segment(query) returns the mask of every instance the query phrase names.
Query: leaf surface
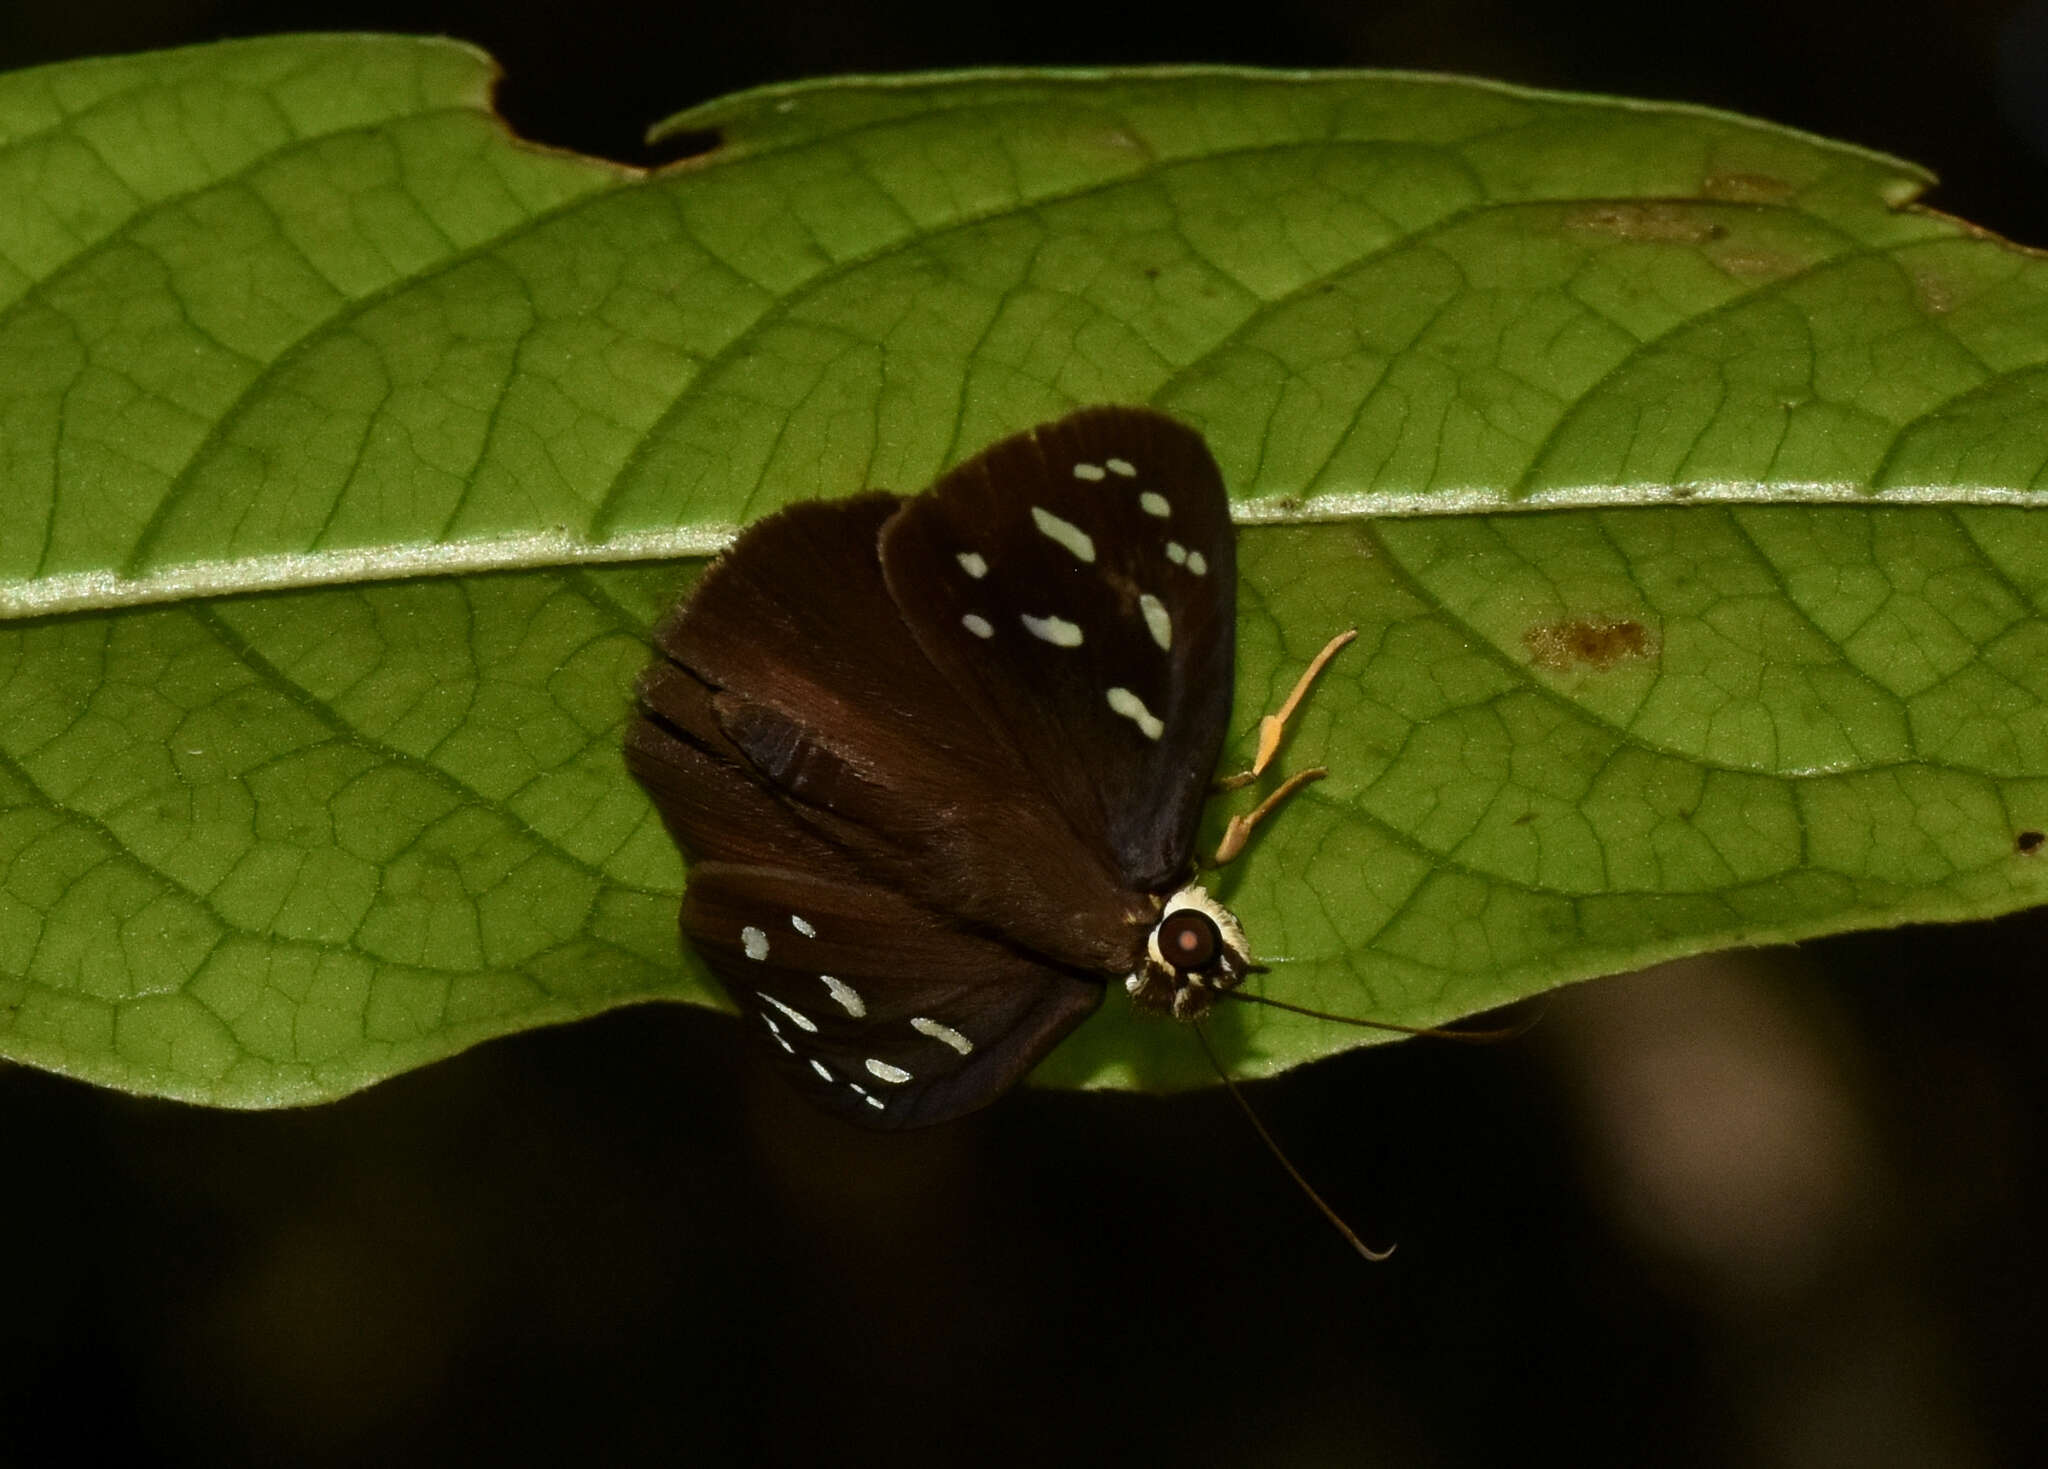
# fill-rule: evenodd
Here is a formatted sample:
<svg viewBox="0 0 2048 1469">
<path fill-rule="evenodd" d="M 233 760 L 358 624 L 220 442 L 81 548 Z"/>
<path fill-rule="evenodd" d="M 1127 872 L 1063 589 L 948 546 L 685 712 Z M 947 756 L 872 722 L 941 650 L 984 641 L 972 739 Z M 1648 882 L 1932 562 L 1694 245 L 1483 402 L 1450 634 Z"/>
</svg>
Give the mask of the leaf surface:
<svg viewBox="0 0 2048 1469">
<path fill-rule="evenodd" d="M 681 866 L 618 760 L 618 736 L 650 623 L 737 526 L 797 498 L 917 486 L 997 437 L 1089 401 L 1149 401 L 1205 431 L 1245 527 L 1237 726 L 1247 733 L 1329 632 L 1362 628 L 1309 705 L 1280 765 L 1331 767 L 1225 878 L 1279 998 L 1423 1024 L 1665 956 L 1854 927 L 1991 915 L 2043 900 L 2047 536 L 2032 511 L 2048 442 L 2048 277 L 2037 257 L 1913 206 L 1928 176 L 1882 156 L 1717 113 L 1421 77 L 1185 70 L 860 79 L 749 92 L 665 123 L 719 135 L 712 153 L 650 174 L 522 145 L 489 112 L 489 62 L 452 42 L 292 36 L 0 76 L 0 1048 L 11 1057 L 135 1091 L 248 1107 L 330 1098 L 497 1034 L 651 998 L 710 998 L 673 928 Z M 1204 1074 L 1184 1034 L 1130 1020 L 1117 997 L 1041 1073 L 1062 1084 L 1183 1085 Z M 1249 1072 L 1358 1044 L 1360 1032 L 1233 1010 L 1221 1039 Z"/>
</svg>

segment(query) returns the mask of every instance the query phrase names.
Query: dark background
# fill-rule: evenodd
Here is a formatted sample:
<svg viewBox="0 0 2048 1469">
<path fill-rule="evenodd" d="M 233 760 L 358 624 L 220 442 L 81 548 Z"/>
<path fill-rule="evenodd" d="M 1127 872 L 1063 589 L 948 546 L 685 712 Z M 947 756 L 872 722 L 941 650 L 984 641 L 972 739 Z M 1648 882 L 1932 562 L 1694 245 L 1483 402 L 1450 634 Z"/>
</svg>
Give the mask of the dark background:
<svg viewBox="0 0 2048 1469">
<path fill-rule="evenodd" d="M 1220 1093 L 1180 1098 L 1020 1094 L 966 1123 L 902 1138 L 864 1136 L 812 1116 L 744 1056 L 731 1021 L 682 1008 L 649 1008 L 495 1044 L 323 1110 L 236 1116 L 122 1098 L 20 1069 L 0 1073 L 0 1463 L 118 1454 L 143 1463 L 565 1462 L 1486 1465 L 1563 1458 L 1578 1464 L 1968 1466 L 2048 1462 L 2043 1410 L 2043 919 L 1898 932 L 1707 960 L 1563 992 L 1525 1039 L 1489 1049 L 1416 1042 L 1354 1055 L 1252 1089 L 1270 1127 L 1367 1238 L 1401 1246 L 1388 1264 L 1364 1266 L 1291 1188 Z M 483 44 L 504 62 L 503 108 L 527 136 L 636 161 L 645 124 L 724 90 L 799 76 L 965 65 L 1175 61 L 1422 68 L 1729 107 L 1903 154 L 1942 173 L 1936 204 L 2022 241 L 2048 243 L 2048 4 L 1731 0 L 1698 6 L 1469 0 L 1272 0 L 1222 11 L 1057 0 L 849 5 L 357 0 L 16 1 L 0 13 L 0 67 L 299 28 L 446 32 Z"/>
</svg>

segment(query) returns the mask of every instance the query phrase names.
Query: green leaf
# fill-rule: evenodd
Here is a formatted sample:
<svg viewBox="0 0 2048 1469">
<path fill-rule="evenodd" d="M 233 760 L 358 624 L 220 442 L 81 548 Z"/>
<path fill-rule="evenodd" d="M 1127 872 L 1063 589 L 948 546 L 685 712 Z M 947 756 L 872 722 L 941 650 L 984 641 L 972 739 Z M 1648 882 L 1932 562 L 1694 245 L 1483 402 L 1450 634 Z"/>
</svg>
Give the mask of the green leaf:
<svg viewBox="0 0 2048 1469">
<path fill-rule="evenodd" d="M 292 37 L 58 66 L 0 79 L 0 1053 L 112 1086 L 239 1107 L 330 1098 L 495 1035 L 653 997 L 717 1003 L 673 928 L 681 865 L 618 759 L 618 737 L 650 623 L 735 527 L 793 499 L 920 484 L 995 438 L 1088 401 L 1148 401 L 1204 429 L 1226 471 L 1244 529 L 1238 725 L 1247 732 L 1329 633 L 1358 625 L 1283 752 L 1281 770 L 1330 766 L 1223 879 L 1281 998 L 1421 1024 L 1670 955 L 1862 926 L 1989 915 L 2043 900 L 2048 822 L 2048 522 L 2031 513 L 2048 446 L 2048 273 L 2038 258 L 1911 204 L 1928 176 L 1892 159 L 1717 113 L 1421 77 L 1188 70 L 877 78 L 767 89 L 697 108 L 663 127 L 719 135 L 707 156 L 647 173 L 521 145 L 490 113 L 488 60 L 448 41 Z M 1059 1084 L 1184 1085 L 1204 1074 L 1183 1033 L 1130 1020 L 1117 996 L 1041 1073 Z M 1368 1038 L 1291 1016 L 1230 1011 L 1221 1038 L 1245 1072 L 1279 1068 Z"/>
</svg>

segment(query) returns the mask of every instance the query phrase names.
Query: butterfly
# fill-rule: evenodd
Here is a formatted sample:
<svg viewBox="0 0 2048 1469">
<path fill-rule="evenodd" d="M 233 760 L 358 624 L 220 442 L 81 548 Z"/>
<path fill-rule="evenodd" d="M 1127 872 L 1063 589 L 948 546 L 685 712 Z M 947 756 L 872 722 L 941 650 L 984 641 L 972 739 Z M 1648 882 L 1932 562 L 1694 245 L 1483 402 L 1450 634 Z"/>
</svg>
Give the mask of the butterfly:
<svg viewBox="0 0 2048 1469">
<path fill-rule="evenodd" d="M 657 630 L 626 741 L 626 760 L 690 863 L 680 929 L 793 1081 L 825 1108 L 871 1128 L 938 1123 L 983 1106 L 1020 1080 L 1120 982 L 1139 1007 L 1193 1019 L 1256 968 L 1240 922 L 1196 881 L 1195 831 L 1226 734 L 1233 685 L 1236 547 L 1222 475 L 1198 433 L 1151 409 L 1097 406 L 998 442 L 911 497 L 878 492 L 787 507 L 751 525 Z"/>
</svg>

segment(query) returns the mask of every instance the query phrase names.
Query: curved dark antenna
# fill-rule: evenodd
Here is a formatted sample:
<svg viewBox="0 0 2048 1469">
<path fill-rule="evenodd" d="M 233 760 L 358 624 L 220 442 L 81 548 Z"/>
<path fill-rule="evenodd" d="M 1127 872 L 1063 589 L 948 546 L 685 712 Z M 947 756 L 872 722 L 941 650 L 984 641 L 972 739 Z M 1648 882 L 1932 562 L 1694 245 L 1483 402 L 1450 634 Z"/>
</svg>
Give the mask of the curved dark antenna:
<svg viewBox="0 0 2048 1469">
<path fill-rule="evenodd" d="M 1328 1012 L 1275 999 L 1240 989 L 1223 989 L 1215 992 L 1231 999 L 1265 1006 L 1319 1019 L 1361 1027 L 1469 1044 L 1494 1044 L 1514 1039 L 1526 1033 L 1543 1017 L 1541 1011 L 1526 1020 L 1509 1026 L 1479 1030 L 1459 1030 L 1407 1025 Z"/>
<path fill-rule="evenodd" d="M 1376 1263 L 1383 1261 L 1393 1253 L 1393 1246 L 1381 1252 L 1371 1249 L 1307 1181 L 1281 1149 L 1244 1097 L 1235 1082 L 1221 1064 L 1200 1024 L 1195 1022 L 1191 1027 L 1208 1061 L 1263 1143 L 1309 1200 L 1365 1260 Z"/>
</svg>

